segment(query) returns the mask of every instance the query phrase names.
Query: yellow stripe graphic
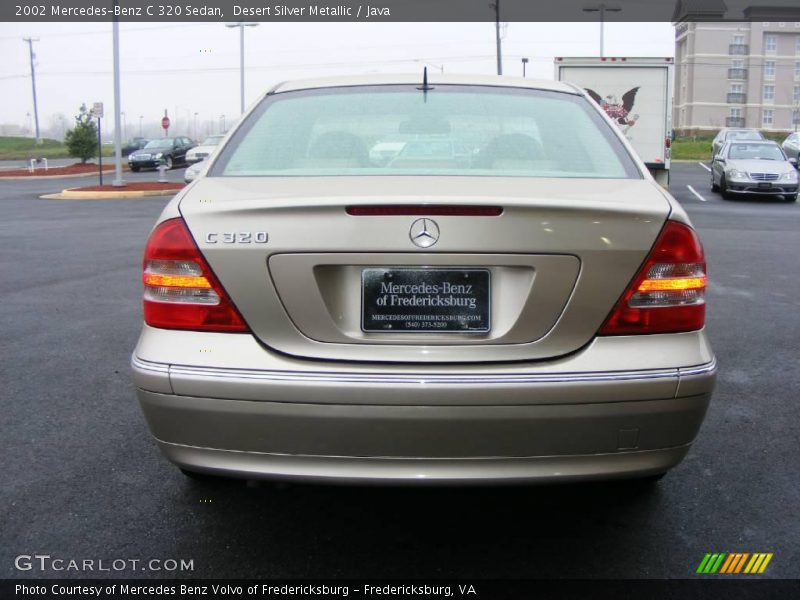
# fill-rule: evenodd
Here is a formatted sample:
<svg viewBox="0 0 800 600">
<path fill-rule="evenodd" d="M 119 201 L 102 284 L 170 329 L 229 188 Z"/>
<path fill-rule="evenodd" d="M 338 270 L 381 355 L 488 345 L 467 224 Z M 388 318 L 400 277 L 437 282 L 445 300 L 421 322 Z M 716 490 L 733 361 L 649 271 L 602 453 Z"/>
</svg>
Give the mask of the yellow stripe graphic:
<svg viewBox="0 0 800 600">
<path fill-rule="evenodd" d="M 773 557 L 773 553 L 768 553 L 765 558 L 758 572 L 759 574 L 764 572 L 772 557 Z"/>
<path fill-rule="evenodd" d="M 753 554 L 751 559 L 747 565 L 744 571 L 744 573 L 749 574 L 751 573 L 753 568 L 759 557 L 759 553 L 754 553 L 756 554 Z"/>
</svg>

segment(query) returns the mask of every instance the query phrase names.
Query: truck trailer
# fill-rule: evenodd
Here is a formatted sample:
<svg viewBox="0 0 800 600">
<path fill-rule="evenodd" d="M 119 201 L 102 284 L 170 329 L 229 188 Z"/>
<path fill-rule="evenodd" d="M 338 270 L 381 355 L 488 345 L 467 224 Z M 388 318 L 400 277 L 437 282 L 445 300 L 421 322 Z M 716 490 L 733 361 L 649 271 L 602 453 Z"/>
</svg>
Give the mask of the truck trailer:
<svg viewBox="0 0 800 600">
<path fill-rule="evenodd" d="M 559 57 L 555 59 L 555 79 L 581 87 L 603 108 L 610 119 L 619 127 L 654 177 L 662 186 L 667 187 L 669 180 L 671 136 L 672 132 L 673 73 L 674 61 L 672 57 L 660 58 Z"/>
</svg>

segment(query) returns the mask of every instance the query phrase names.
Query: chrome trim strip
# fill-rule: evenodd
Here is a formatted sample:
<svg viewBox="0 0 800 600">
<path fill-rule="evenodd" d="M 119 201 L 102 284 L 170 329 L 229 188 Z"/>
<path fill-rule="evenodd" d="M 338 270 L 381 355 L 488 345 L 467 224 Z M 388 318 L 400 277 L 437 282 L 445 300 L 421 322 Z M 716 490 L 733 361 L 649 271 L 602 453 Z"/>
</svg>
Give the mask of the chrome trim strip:
<svg viewBox="0 0 800 600">
<path fill-rule="evenodd" d="M 134 355 L 131 356 L 131 368 L 142 371 L 147 371 L 167 377 L 169 376 L 170 364 L 156 363 L 140 359 Z"/>
<path fill-rule="evenodd" d="M 680 377 L 687 376 L 700 375 L 712 373 L 717 370 L 717 362 L 715 357 L 710 362 L 705 364 L 687 368 L 679 368 L 678 371 Z"/>
<path fill-rule="evenodd" d="M 544 383 L 607 382 L 638 380 L 671 379 L 679 380 L 679 372 L 678 368 L 661 370 L 604 372 L 539 374 L 528 373 L 514 374 L 460 375 L 412 373 L 395 375 L 387 373 L 369 374 L 325 372 L 303 372 L 265 371 L 179 366 L 170 366 L 170 376 L 180 376 L 194 378 L 225 379 L 238 379 L 298 383 L 326 383 L 339 384 L 356 383 L 360 384 L 447 385 L 459 384 L 464 385 L 476 384 L 483 385 L 511 385 Z"/>
</svg>

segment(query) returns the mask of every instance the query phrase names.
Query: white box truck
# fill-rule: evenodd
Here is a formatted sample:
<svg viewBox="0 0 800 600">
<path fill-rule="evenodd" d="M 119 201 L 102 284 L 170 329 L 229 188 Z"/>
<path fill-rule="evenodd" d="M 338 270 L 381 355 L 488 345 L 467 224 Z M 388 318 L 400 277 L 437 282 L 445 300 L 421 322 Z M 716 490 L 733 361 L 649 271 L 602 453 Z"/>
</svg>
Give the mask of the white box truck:
<svg viewBox="0 0 800 600">
<path fill-rule="evenodd" d="M 571 83 L 585 89 L 588 93 L 620 128 L 656 180 L 666 188 L 669 180 L 671 136 L 672 132 L 673 70 L 674 58 L 600 58 L 556 57 L 555 62 L 555 76 L 557 80 Z"/>
</svg>

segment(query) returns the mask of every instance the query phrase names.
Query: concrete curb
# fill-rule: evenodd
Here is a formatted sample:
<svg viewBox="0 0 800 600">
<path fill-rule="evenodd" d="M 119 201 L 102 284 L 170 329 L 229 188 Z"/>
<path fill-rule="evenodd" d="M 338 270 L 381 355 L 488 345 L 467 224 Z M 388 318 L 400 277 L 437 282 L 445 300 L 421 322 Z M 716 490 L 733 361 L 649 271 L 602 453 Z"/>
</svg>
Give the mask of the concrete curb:
<svg viewBox="0 0 800 600">
<path fill-rule="evenodd" d="M 42 195 L 40 198 L 45 199 L 70 200 L 103 200 L 132 199 L 150 197 L 155 197 L 172 196 L 178 193 L 181 189 L 173 190 L 159 190 L 121 191 L 117 192 L 109 191 L 82 191 L 68 188 L 59 193 Z"/>
<path fill-rule="evenodd" d="M 20 176 L 4 176 L 0 173 L 0 182 L 6 180 L 10 181 L 33 180 L 61 179 L 68 178 L 76 178 L 97 176 L 98 172 L 96 171 L 82 174 L 60 175 L 42 175 Z M 103 169 L 103 175 L 114 173 L 114 169 L 107 170 Z"/>
</svg>

